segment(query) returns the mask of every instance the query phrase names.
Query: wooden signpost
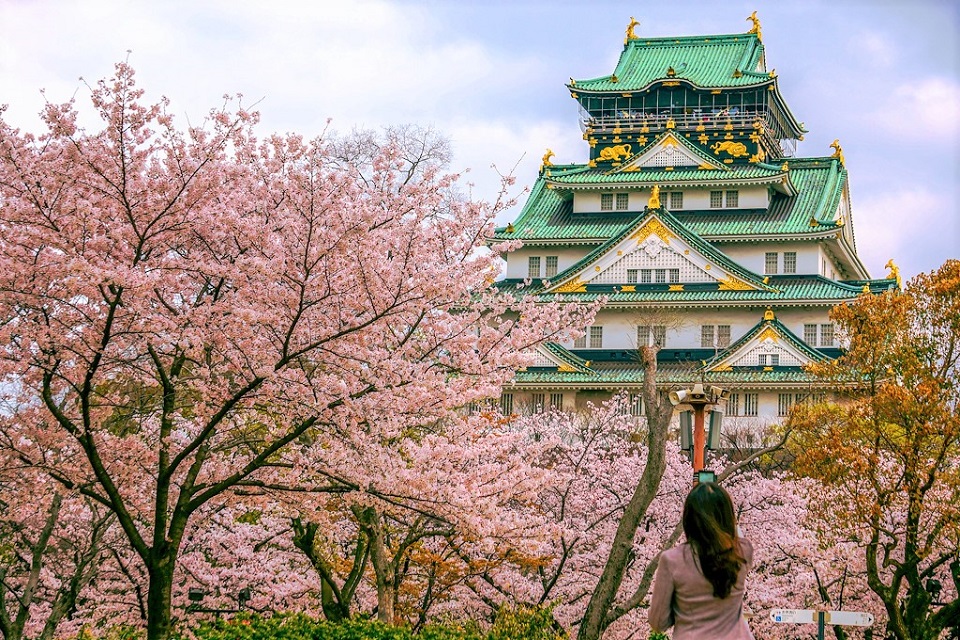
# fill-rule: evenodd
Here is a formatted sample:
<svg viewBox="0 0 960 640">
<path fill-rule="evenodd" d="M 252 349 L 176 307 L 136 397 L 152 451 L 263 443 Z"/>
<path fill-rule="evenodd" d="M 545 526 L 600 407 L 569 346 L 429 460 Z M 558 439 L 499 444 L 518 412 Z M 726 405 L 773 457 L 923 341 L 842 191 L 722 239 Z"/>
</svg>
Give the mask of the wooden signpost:
<svg viewBox="0 0 960 640">
<path fill-rule="evenodd" d="M 778 623 L 807 624 L 813 623 L 818 624 L 818 640 L 825 640 L 825 629 L 827 625 L 836 626 L 859 626 L 864 627 L 871 626 L 874 621 L 874 615 L 862 612 L 783 609 L 773 609 L 770 614 L 771 621 Z"/>
</svg>

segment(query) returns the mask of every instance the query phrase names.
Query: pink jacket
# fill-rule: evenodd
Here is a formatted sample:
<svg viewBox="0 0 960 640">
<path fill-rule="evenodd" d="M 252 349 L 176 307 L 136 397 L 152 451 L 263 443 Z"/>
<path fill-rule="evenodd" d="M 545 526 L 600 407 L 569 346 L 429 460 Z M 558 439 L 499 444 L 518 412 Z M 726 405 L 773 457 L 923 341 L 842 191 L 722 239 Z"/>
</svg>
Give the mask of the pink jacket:
<svg viewBox="0 0 960 640">
<path fill-rule="evenodd" d="M 742 568 L 728 598 L 720 599 L 713 596 L 713 587 L 701 572 L 690 545 L 686 543 L 663 552 L 658 565 L 648 617 L 651 628 L 655 631 L 665 631 L 668 627 L 674 626 L 673 640 L 753 640 L 753 636 L 742 613 L 745 576 L 752 565 L 753 548 L 749 541 L 740 538 L 742 552 L 747 564 Z"/>
</svg>

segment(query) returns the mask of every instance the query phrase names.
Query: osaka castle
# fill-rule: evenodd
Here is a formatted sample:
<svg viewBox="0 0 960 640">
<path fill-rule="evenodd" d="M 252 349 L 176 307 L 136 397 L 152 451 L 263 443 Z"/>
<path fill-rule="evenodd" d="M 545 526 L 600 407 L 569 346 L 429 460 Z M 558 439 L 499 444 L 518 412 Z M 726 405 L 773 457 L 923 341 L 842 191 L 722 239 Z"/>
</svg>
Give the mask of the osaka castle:
<svg viewBox="0 0 960 640">
<path fill-rule="evenodd" d="M 754 14 L 752 30 L 738 34 L 648 38 L 635 33 L 638 22 L 631 20 L 616 69 L 596 78 L 572 80 L 566 86 L 579 107 L 580 125 L 589 154 L 587 163 L 561 164 L 548 149 L 528 199 L 515 220 L 495 231 L 493 242 L 521 240 L 523 247 L 508 254 L 502 285 L 548 301 L 606 302 L 582 337 L 569 343 L 547 343 L 505 389 L 500 403 L 506 413 L 522 413 L 558 409 L 571 412 L 624 391 L 639 399 L 644 376 L 638 346 L 658 345 L 658 381 L 667 389 L 702 383 L 729 390 L 724 427 L 763 427 L 786 415 L 793 404 L 820 393 L 803 365 L 839 356 L 840 346 L 828 313 L 838 303 L 899 286 L 895 265 L 884 279 L 871 279 L 856 250 L 848 175 L 839 141 L 817 156 L 799 157 L 796 146 L 806 132 L 783 98 L 779 76 L 768 68 L 759 22 Z M 639 400 L 630 409 L 642 415 Z"/>
</svg>

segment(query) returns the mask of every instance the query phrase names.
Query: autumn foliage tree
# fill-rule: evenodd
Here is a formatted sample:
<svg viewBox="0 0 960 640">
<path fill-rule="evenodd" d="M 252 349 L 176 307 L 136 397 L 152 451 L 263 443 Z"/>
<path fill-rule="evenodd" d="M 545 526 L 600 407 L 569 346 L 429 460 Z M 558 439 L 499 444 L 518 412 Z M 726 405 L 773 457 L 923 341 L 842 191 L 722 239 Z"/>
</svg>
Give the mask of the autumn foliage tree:
<svg viewBox="0 0 960 640">
<path fill-rule="evenodd" d="M 842 535 L 862 549 L 869 586 L 882 602 L 888 618 L 888 631 L 901 640 L 935 639 L 960 619 L 960 449 L 960 414 L 957 407 L 960 390 L 960 261 L 951 259 L 934 272 L 917 276 L 900 292 L 860 296 L 855 302 L 837 307 L 831 315 L 848 342 L 844 355 L 836 361 L 815 366 L 816 374 L 833 383 L 842 401 L 818 405 L 795 414 L 792 419 L 798 433 L 796 470 L 825 484 L 819 512 L 824 529 L 832 536 Z"/>
<path fill-rule="evenodd" d="M 464 403 L 498 394 L 500 385 L 527 360 L 524 351 L 546 339 L 565 339 L 564 326 L 583 326 L 588 315 L 579 310 L 518 299 L 493 287 L 499 257 L 481 250 L 499 207 L 448 197 L 456 178 L 430 170 L 409 181 L 397 147 L 385 145 L 362 175 L 342 169 L 323 139 L 306 141 L 295 135 L 255 138 L 256 115 L 240 107 L 216 109 L 202 125 L 178 129 L 163 102 L 146 104 L 129 65 L 118 64 L 114 77 L 92 86 L 91 99 L 103 127 L 93 132 L 81 127 L 74 104 L 48 104 L 43 115 L 48 131 L 35 137 L 0 120 L 0 373 L 9 410 L 0 420 L 15 457 L 110 512 L 146 576 L 147 637 L 165 640 L 172 632 L 171 604 L 180 552 L 195 515 L 211 504 L 238 499 L 238 491 L 276 490 L 310 479 L 315 490 L 392 498 L 375 464 L 366 472 L 364 457 L 387 452 L 410 427 L 453 420 Z"/>
</svg>

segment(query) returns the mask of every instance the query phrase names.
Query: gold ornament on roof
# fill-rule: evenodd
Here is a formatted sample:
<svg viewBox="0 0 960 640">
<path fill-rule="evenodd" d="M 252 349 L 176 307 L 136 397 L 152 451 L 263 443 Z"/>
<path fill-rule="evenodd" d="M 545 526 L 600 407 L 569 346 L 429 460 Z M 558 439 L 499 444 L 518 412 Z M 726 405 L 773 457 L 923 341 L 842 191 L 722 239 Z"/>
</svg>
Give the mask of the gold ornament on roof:
<svg viewBox="0 0 960 640">
<path fill-rule="evenodd" d="M 506 234 L 507 233 L 514 233 L 515 229 L 512 223 L 508 223 L 505 229 Z"/>
<path fill-rule="evenodd" d="M 640 26 L 640 22 L 631 16 L 629 25 L 626 30 L 626 36 L 624 44 L 628 43 L 626 41 L 637 39 L 637 36 L 635 32 L 636 27 Z"/>
<path fill-rule="evenodd" d="M 578 276 L 572 280 L 554 289 L 553 292 L 558 293 L 586 292 L 586 288 L 585 284 Z"/>
<path fill-rule="evenodd" d="M 756 33 L 758 40 L 762 40 L 761 27 L 760 21 L 757 16 L 757 12 L 753 11 L 751 15 L 745 19 L 752 22 L 752 28 L 747 32 L 751 34 Z"/>
<path fill-rule="evenodd" d="M 725 291 L 729 290 L 738 291 L 742 291 L 755 290 L 755 287 L 751 286 L 743 281 L 730 275 L 729 277 L 725 278 L 719 280 L 718 290 Z"/>
<path fill-rule="evenodd" d="M 902 280 L 899 268 L 897 266 L 892 258 L 884 265 L 889 271 L 886 279 L 895 279 L 898 289 L 902 288 Z"/>
<path fill-rule="evenodd" d="M 835 139 L 831 144 L 830 147 L 834 149 L 834 153 L 830 156 L 838 159 L 841 165 L 845 165 L 844 157 L 842 149 L 839 142 L 839 139 Z"/>
<path fill-rule="evenodd" d="M 625 158 L 629 156 L 632 148 L 630 144 L 622 144 L 603 148 L 600 152 L 599 157 L 600 160 L 606 160 L 619 161 L 621 157 Z"/>
<path fill-rule="evenodd" d="M 552 162 L 551 163 L 551 158 L 555 156 L 554 152 L 548 148 L 542 159 L 542 167 L 554 166 Z"/>
<path fill-rule="evenodd" d="M 764 313 L 763 319 L 766 321 L 771 321 L 775 319 L 775 314 L 771 307 L 770 309 L 769 306 Z"/>
<path fill-rule="evenodd" d="M 653 217 L 643 224 L 641 228 L 636 231 L 629 239 L 636 240 L 638 245 L 641 244 L 652 235 L 659 237 L 665 244 L 669 244 L 671 239 L 675 237 L 659 219 Z"/>
<path fill-rule="evenodd" d="M 658 185 L 654 185 L 651 190 L 650 197 L 648 203 L 648 207 L 651 209 L 657 209 L 661 208 L 661 204 L 659 196 L 660 192 L 660 189 Z"/>
<path fill-rule="evenodd" d="M 726 151 L 730 156 L 737 157 L 745 156 L 749 154 L 746 145 L 740 142 L 735 142 L 727 140 L 715 143 L 709 148 L 717 155 L 719 155 L 721 151 Z"/>
</svg>

